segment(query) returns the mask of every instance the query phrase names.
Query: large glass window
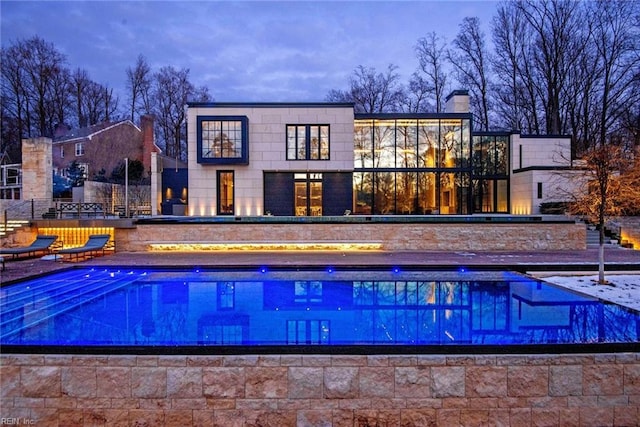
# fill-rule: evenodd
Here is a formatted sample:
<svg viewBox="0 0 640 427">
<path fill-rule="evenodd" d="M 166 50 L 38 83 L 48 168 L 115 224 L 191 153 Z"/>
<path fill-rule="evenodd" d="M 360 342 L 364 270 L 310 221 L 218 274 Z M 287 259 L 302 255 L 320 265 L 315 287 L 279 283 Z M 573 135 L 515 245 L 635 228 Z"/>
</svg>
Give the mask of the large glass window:
<svg viewBox="0 0 640 427">
<path fill-rule="evenodd" d="M 373 172 L 358 172 L 354 174 L 354 204 L 353 214 L 372 214 L 373 198 Z"/>
<path fill-rule="evenodd" d="M 400 214 L 407 215 L 417 213 L 418 202 L 417 181 L 417 172 L 396 172 L 396 207 L 395 211 Z"/>
<path fill-rule="evenodd" d="M 436 195 L 436 174 L 433 172 L 418 172 L 418 214 L 433 214 L 438 213 L 438 205 Z"/>
<path fill-rule="evenodd" d="M 199 116 L 197 120 L 197 145 L 198 163 L 229 164 L 244 164 L 248 163 L 248 121 L 247 117 L 241 116 Z"/>
<path fill-rule="evenodd" d="M 369 168 L 373 167 L 373 140 L 372 136 L 373 120 L 360 120 L 355 122 L 354 137 L 354 152 L 355 168 Z"/>
<path fill-rule="evenodd" d="M 445 120 L 441 122 L 441 141 L 438 159 L 438 166 L 444 168 L 462 167 L 462 128 L 460 120 Z"/>
<path fill-rule="evenodd" d="M 421 118 L 386 118 L 390 116 L 356 118 L 354 132 L 354 214 L 465 214 L 471 209 L 470 188 L 471 146 L 470 119 L 451 115 L 447 117 Z"/>
<path fill-rule="evenodd" d="M 396 146 L 396 166 L 399 168 L 413 168 L 417 167 L 417 120 L 397 120 Z"/>
<path fill-rule="evenodd" d="M 508 193 L 509 189 L 508 170 L 508 147 L 509 135 L 502 135 L 481 134 L 483 135 L 474 135 L 472 147 L 473 152 L 472 159 L 473 185 L 473 211 L 486 213 L 495 212 L 506 213 L 509 209 Z"/>
<path fill-rule="evenodd" d="M 329 125 L 287 125 L 286 129 L 287 153 L 287 160 L 329 160 L 330 152 L 329 129 Z"/>
<path fill-rule="evenodd" d="M 395 120 L 375 120 L 373 129 L 374 167 L 381 168 L 390 168 L 395 167 Z"/>
<path fill-rule="evenodd" d="M 496 165 L 495 174 L 502 174 L 506 175 L 508 172 L 508 136 L 497 136 L 495 142 L 496 161 Z"/>
<path fill-rule="evenodd" d="M 435 163 L 436 155 L 439 144 L 440 125 L 439 120 L 432 119 L 434 120 L 419 120 L 418 148 L 419 156 L 419 167 L 426 167 L 431 168 L 435 167 Z"/>
<path fill-rule="evenodd" d="M 376 172 L 374 175 L 374 197 L 373 214 L 395 214 L 395 172 Z"/>
</svg>

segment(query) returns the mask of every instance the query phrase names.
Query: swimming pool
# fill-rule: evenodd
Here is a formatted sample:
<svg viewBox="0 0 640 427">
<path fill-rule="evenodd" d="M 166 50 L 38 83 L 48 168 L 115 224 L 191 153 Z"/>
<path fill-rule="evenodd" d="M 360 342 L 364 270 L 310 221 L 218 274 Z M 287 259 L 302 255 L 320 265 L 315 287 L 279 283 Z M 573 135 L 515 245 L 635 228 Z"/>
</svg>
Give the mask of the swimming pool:
<svg viewBox="0 0 640 427">
<path fill-rule="evenodd" d="M 466 348 L 475 351 L 546 351 L 551 346 L 561 346 L 564 350 L 596 345 L 624 349 L 637 348 L 640 338 L 640 313 L 556 287 L 516 273 L 501 271 L 435 271 L 388 269 L 285 269 L 207 270 L 116 268 L 74 268 L 0 288 L 0 342 L 3 352 L 55 351 L 72 352 L 193 352 L 198 353 L 272 351 L 348 351 L 437 352 Z"/>
</svg>

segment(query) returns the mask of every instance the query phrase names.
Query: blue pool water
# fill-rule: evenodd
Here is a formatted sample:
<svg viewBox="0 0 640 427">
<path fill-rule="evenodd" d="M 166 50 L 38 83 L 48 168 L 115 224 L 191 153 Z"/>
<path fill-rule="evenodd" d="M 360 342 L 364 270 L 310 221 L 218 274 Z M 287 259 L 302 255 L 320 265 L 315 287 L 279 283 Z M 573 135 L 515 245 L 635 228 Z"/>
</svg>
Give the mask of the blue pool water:
<svg viewBox="0 0 640 427">
<path fill-rule="evenodd" d="M 268 270 L 264 269 L 213 271 L 106 268 L 102 269 L 73 269 L 0 288 L 0 344 L 5 348 L 13 346 L 194 346 L 201 347 L 331 345 L 365 346 L 500 345 L 620 343 L 638 343 L 640 339 L 640 313 L 572 292 L 512 272 L 479 272 L 372 270 Z"/>
</svg>

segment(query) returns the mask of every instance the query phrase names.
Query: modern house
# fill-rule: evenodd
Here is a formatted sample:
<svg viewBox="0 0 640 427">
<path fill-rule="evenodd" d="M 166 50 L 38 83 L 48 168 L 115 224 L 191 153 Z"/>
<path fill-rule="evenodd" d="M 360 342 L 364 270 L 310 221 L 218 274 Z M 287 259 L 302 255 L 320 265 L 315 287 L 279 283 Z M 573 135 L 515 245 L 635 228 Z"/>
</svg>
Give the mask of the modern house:
<svg viewBox="0 0 640 427">
<path fill-rule="evenodd" d="M 447 98 L 446 113 L 414 114 L 356 114 L 351 103 L 189 103 L 187 107 L 188 183 L 180 192 L 184 201 L 188 199 L 187 216 L 231 215 L 236 216 L 272 215 L 277 216 L 330 216 L 350 214 L 369 215 L 466 215 L 475 213 L 540 214 L 540 203 L 566 200 L 559 188 L 570 186 L 570 179 L 557 173 L 571 168 L 571 138 L 566 136 L 528 136 L 513 132 L 474 133 L 467 91 L 455 91 Z M 161 201 L 170 198 L 158 190 L 154 204 L 159 209 Z M 177 191 L 162 184 L 163 193 L 173 193 Z"/>
</svg>

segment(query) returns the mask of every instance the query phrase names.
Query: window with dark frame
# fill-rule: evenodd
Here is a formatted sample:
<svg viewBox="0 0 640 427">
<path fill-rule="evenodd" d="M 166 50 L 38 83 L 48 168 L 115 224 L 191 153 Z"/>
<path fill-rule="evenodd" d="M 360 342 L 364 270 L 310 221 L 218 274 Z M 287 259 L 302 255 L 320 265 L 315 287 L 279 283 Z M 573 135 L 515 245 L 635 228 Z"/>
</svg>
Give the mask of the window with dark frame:
<svg viewBox="0 0 640 427">
<path fill-rule="evenodd" d="M 197 149 L 198 163 L 225 164 L 248 164 L 248 118 L 245 116 L 198 116 L 197 121 Z"/>
<path fill-rule="evenodd" d="M 543 197 L 543 184 L 542 182 L 538 182 L 537 185 L 537 197 L 538 199 L 542 199 Z"/>
<path fill-rule="evenodd" d="M 234 215 L 234 171 L 217 171 L 217 195 L 218 215 Z"/>
<path fill-rule="evenodd" d="M 313 125 L 308 124 L 304 125 L 286 125 L 287 156 L 287 160 L 329 160 L 330 152 L 329 125 Z"/>
</svg>

